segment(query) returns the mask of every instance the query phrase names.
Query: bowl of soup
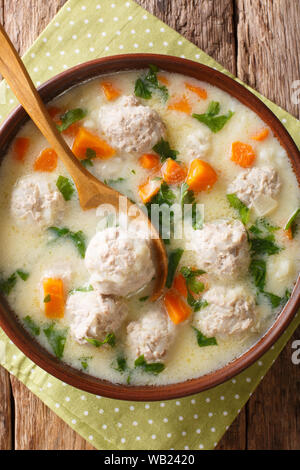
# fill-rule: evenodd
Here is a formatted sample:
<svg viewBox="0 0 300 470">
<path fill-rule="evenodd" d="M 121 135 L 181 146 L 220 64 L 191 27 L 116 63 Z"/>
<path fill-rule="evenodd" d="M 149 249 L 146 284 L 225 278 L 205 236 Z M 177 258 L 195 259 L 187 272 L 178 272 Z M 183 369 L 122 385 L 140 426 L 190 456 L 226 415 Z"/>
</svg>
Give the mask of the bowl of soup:
<svg viewBox="0 0 300 470">
<path fill-rule="evenodd" d="M 1 296 L 0 325 L 16 345 L 40 367 L 68 384 L 95 394 L 125 400 L 164 400 L 196 393 L 221 383 L 248 367 L 272 346 L 292 320 L 299 305 L 300 236 L 296 227 L 300 204 L 299 175 L 299 151 L 282 124 L 260 100 L 234 80 L 206 66 L 183 59 L 160 55 L 136 54 L 98 59 L 75 67 L 53 78 L 39 88 L 40 93 L 55 124 L 82 165 L 99 179 L 135 203 L 150 217 L 164 241 L 169 260 L 167 281 L 162 297 L 153 302 L 151 296 L 156 280 L 151 238 L 141 223 L 129 223 L 126 212 L 115 213 L 109 206 L 85 211 L 81 209 L 74 184 L 62 163 L 21 107 L 12 112 L 0 129 L 1 164 L 0 169 L 0 286 Z"/>
</svg>

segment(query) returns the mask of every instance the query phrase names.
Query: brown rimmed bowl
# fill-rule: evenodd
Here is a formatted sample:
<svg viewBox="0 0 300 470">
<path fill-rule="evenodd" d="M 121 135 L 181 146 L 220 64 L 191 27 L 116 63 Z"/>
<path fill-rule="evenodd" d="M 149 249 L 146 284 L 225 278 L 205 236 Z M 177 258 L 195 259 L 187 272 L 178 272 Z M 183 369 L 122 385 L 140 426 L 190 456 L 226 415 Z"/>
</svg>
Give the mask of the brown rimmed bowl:
<svg viewBox="0 0 300 470">
<path fill-rule="evenodd" d="M 248 367 L 264 354 L 278 339 L 290 323 L 300 305 L 300 281 L 299 277 L 290 298 L 272 326 L 260 340 L 245 353 L 222 368 L 198 378 L 175 384 L 159 386 L 128 386 L 114 384 L 105 380 L 101 380 L 75 369 L 61 362 L 49 353 L 27 333 L 8 304 L 5 298 L 1 297 L 0 302 L 0 325 L 9 337 L 21 351 L 40 367 L 57 378 L 79 389 L 102 396 L 116 399 L 140 401 L 154 401 L 172 399 L 191 395 L 213 387 L 233 377 Z M 300 186 L 300 154 L 294 142 L 277 117 L 253 94 L 240 84 L 229 77 L 207 66 L 188 60 L 170 56 L 150 54 L 129 54 L 97 59 L 74 67 L 56 76 L 48 81 L 39 88 L 42 99 L 47 102 L 74 86 L 91 79 L 99 77 L 104 74 L 127 70 L 146 68 L 151 63 L 166 71 L 180 73 L 209 83 L 227 92 L 255 112 L 271 129 L 287 152 Z M 5 155 L 7 148 L 23 124 L 28 120 L 28 116 L 20 105 L 13 111 L 0 128 L 0 155 Z"/>
</svg>

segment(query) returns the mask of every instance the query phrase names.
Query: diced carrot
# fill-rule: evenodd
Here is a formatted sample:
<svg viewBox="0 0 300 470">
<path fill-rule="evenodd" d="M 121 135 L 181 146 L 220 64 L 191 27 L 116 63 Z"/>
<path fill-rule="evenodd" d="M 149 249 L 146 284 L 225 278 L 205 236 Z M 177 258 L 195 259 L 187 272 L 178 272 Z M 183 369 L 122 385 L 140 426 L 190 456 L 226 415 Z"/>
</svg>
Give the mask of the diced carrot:
<svg viewBox="0 0 300 470">
<path fill-rule="evenodd" d="M 159 74 L 158 76 L 157 74 L 157 79 L 162 83 L 167 86 L 170 84 L 169 80 L 164 76 Z"/>
<path fill-rule="evenodd" d="M 250 145 L 237 141 L 232 143 L 232 151 L 231 160 L 242 167 L 245 168 L 251 167 L 256 158 L 256 155 L 253 149 Z"/>
<path fill-rule="evenodd" d="M 98 158 L 103 159 L 109 158 L 116 154 L 115 150 L 104 140 L 88 131 L 84 127 L 80 127 L 77 133 L 74 141 L 72 150 L 76 157 L 80 159 L 85 159 L 87 149 L 91 149 L 95 151 Z"/>
<path fill-rule="evenodd" d="M 186 298 L 188 294 L 185 277 L 180 273 L 175 276 L 173 284 L 173 288 L 177 291 L 184 297 Z"/>
<path fill-rule="evenodd" d="M 148 153 L 144 154 L 139 158 L 139 162 L 143 169 L 154 169 L 159 167 L 160 159 L 158 156 L 159 155 L 151 154 L 146 154 Z"/>
<path fill-rule="evenodd" d="M 189 114 L 191 113 L 191 106 L 185 96 L 182 97 L 182 98 L 177 101 L 175 101 L 168 106 L 168 109 L 186 113 Z"/>
<path fill-rule="evenodd" d="M 101 86 L 103 91 L 105 95 L 107 100 L 110 101 L 114 100 L 118 97 L 120 96 L 121 92 L 110 82 L 101 82 Z"/>
<path fill-rule="evenodd" d="M 284 231 L 285 234 L 289 240 L 292 240 L 293 238 L 292 228 L 290 226 L 289 229 L 285 230 Z"/>
<path fill-rule="evenodd" d="M 194 192 L 204 191 L 212 187 L 216 182 L 218 178 L 217 174 L 213 167 L 205 161 L 198 159 L 194 159 L 191 163 L 189 169 L 187 177 L 186 182 L 191 190 L 196 191 Z"/>
<path fill-rule="evenodd" d="M 261 141 L 265 140 L 268 137 L 269 133 L 269 129 L 267 128 L 265 128 L 255 134 L 251 137 L 252 139 L 257 141 Z"/>
<path fill-rule="evenodd" d="M 206 90 L 198 86 L 193 85 L 187 82 L 185 82 L 185 87 L 189 90 L 196 94 L 201 98 L 203 99 L 207 99 L 207 95 L 208 97 Z"/>
<path fill-rule="evenodd" d="M 62 279 L 47 278 L 43 280 L 44 298 L 45 313 L 46 317 L 54 319 L 59 318 L 63 318 L 64 316 L 65 299 L 63 282 Z"/>
<path fill-rule="evenodd" d="M 161 186 L 162 180 L 160 179 L 154 179 L 150 180 L 147 180 L 146 182 L 139 186 L 139 195 L 144 204 L 145 204 L 151 200 L 158 192 Z"/>
<path fill-rule="evenodd" d="M 184 168 L 179 164 L 177 162 L 170 158 L 168 158 L 162 167 L 162 175 L 165 182 L 169 184 L 178 184 L 182 182 L 186 177 L 187 172 L 185 168 Z"/>
<path fill-rule="evenodd" d="M 15 139 L 13 150 L 13 155 L 15 159 L 16 160 L 23 163 L 26 155 L 29 148 L 30 142 L 30 138 L 20 137 Z"/>
<path fill-rule="evenodd" d="M 173 291 L 168 291 L 164 297 L 164 304 L 170 318 L 174 324 L 178 324 L 186 320 L 190 315 L 192 311 L 191 309 L 185 302 L 180 295 Z"/>
<path fill-rule="evenodd" d="M 58 158 L 57 154 L 52 148 L 48 148 L 44 150 L 43 150 L 39 156 L 34 163 L 34 170 L 37 171 L 47 172 L 51 172 L 55 170 L 57 166 L 57 162 Z"/>
<path fill-rule="evenodd" d="M 63 114 L 63 112 L 60 108 L 53 106 L 48 108 L 47 109 L 47 110 L 49 114 L 52 119 L 58 118 L 59 116 Z"/>
</svg>

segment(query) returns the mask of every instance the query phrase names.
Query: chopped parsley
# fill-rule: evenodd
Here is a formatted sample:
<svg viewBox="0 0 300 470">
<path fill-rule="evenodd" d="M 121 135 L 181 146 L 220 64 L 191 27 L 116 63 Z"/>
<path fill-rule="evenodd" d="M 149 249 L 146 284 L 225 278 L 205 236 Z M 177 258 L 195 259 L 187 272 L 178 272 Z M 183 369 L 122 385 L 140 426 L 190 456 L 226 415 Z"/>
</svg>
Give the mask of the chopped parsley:
<svg viewBox="0 0 300 470">
<path fill-rule="evenodd" d="M 172 251 L 168 254 L 168 271 L 167 275 L 166 286 L 167 288 L 171 288 L 178 265 L 183 254 L 184 250 L 180 248 L 177 249 Z"/>
<path fill-rule="evenodd" d="M 83 357 L 79 358 L 79 360 L 81 364 L 81 366 L 83 370 L 87 370 L 88 368 L 88 361 L 92 359 L 93 357 L 89 356 L 91 357 Z"/>
<path fill-rule="evenodd" d="M 148 300 L 149 298 L 149 296 L 145 296 L 140 298 L 139 299 L 140 302 L 144 302 Z"/>
<path fill-rule="evenodd" d="M 153 374 L 156 375 L 160 373 L 165 369 L 165 365 L 162 363 L 146 363 L 145 359 L 143 354 L 136 359 L 134 364 L 135 368 L 140 367 L 147 373 Z"/>
<path fill-rule="evenodd" d="M 99 347 L 105 344 L 109 344 L 112 347 L 114 347 L 116 343 L 116 338 L 114 333 L 111 333 L 107 335 L 103 341 L 100 341 L 96 339 L 92 338 L 87 338 L 86 336 L 85 340 L 89 343 L 98 348 Z"/>
<path fill-rule="evenodd" d="M 86 151 L 86 158 L 82 160 L 81 159 L 81 164 L 86 167 L 88 166 L 92 167 L 93 165 L 93 164 L 92 160 L 97 157 L 96 151 L 90 148 L 87 148 Z"/>
<path fill-rule="evenodd" d="M 4 294 L 5 295 L 9 295 L 12 290 L 15 286 L 17 282 L 18 277 L 24 281 L 28 279 L 29 275 L 30 274 L 22 270 L 16 270 L 15 272 L 10 275 L 7 279 L 0 279 L 0 293 Z"/>
<path fill-rule="evenodd" d="M 36 323 L 30 316 L 26 316 L 24 319 L 24 323 L 27 328 L 36 336 L 38 336 L 40 333 L 40 328 Z"/>
<path fill-rule="evenodd" d="M 187 289 L 188 291 L 187 299 L 187 303 L 192 307 L 194 312 L 197 312 L 204 308 L 208 305 L 208 302 L 205 300 L 201 298 L 198 299 L 194 298 L 188 287 Z"/>
<path fill-rule="evenodd" d="M 264 237 L 257 236 L 249 238 L 251 253 L 255 255 L 271 255 L 276 254 L 281 251 L 282 248 L 278 246 L 275 242 L 275 238 L 273 234 L 271 234 Z"/>
<path fill-rule="evenodd" d="M 174 225 L 174 213 L 168 209 L 165 205 L 170 206 L 175 202 L 176 198 L 175 194 L 169 187 L 167 183 L 163 182 L 158 193 L 154 197 L 146 206 L 148 213 L 148 217 L 152 220 L 151 213 L 151 206 L 157 204 L 159 207 L 159 216 L 158 225 L 157 229 L 165 244 L 169 244 L 172 232 Z M 164 211 L 166 212 L 164 215 Z M 167 221 L 167 223 L 164 222 Z"/>
<path fill-rule="evenodd" d="M 59 190 L 63 196 L 63 198 L 66 200 L 64 201 L 69 201 L 71 198 L 74 192 L 74 186 L 71 180 L 68 178 L 61 175 L 57 178 L 56 185 Z"/>
<path fill-rule="evenodd" d="M 169 142 L 164 140 L 162 137 L 161 139 L 155 146 L 154 144 L 153 151 L 155 151 L 159 156 L 160 154 L 161 161 L 162 163 L 169 158 L 176 160 L 177 156 L 179 153 L 177 150 L 171 149 Z"/>
<path fill-rule="evenodd" d="M 192 114 L 192 118 L 193 117 L 207 126 L 208 126 L 213 133 L 216 133 L 221 130 L 233 115 L 234 114 L 231 110 L 225 115 L 218 115 L 220 112 L 220 102 L 211 101 L 205 114 Z"/>
<path fill-rule="evenodd" d="M 198 345 L 201 347 L 214 346 L 218 345 L 217 341 L 215 337 L 207 337 L 203 334 L 196 328 L 193 325 L 192 328 L 195 331 Z"/>
<path fill-rule="evenodd" d="M 89 285 L 85 286 L 72 289 L 69 293 L 69 295 L 71 295 L 75 293 L 76 292 L 89 292 L 94 290 L 93 286 L 92 285 Z"/>
<path fill-rule="evenodd" d="M 261 259 L 252 259 L 249 269 L 255 285 L 260 291 L 263 291 L 265 286 L 266 278 L 266 261 Z"/>
<path fill-rule="evenodd" d="M 81 258 L 84 258 L 86 249 L 86 245 L 85 236 L 82 231 L 74 232 L 70 231 L 67 227 L 61 228 L 53 226 L 48 228 L 48 231 L 52 233 L 57 239 L 60 238 L 67 238 L 71 240 L 77 249 L 79 254 Z"/>
<path fill-rule="evenodd" d="M 51 300 L 51 295 L 49 294 L 47 294 L 44 299 L 43 302 L 45 303 L 49 303 Z"/>
<path fill-rule="evenodd" d="M 298 210 L 295 210 L 293 214 L 292 214 L 284 228 L 284 230 L 291 230 L 292 237 L 294 237 L 295 233 L 296 233 L 297 227 L 296 221 L 300 213 L 300 209 L 296 209 Z"/>
<path fill-rule="evenodd" d="M 193 229 L 196 230 L 202 229 L 203 225 L 203 218 L 202 214 L 200 214 L 197 208 L 197 203 L 195 199 L 194 191 L 189 189 L 189 187 L 187 183 L 183 183 L 181 186 L 180 191 L 180 201 L 183 214 L 183 216 L 186 216 L 184 209 L 185 204 L 186 205 L 192 205 L 191 216 Z"/>
<path fill-rule="evenodd" d="M 248 207 L 233 193 L 234 194 L 227 194 L 226 196 L 230 206 L 237 210 L 240 219 L 245 226 L 248 223 L 250 211 Z"/>
<path fill-rule="evenodd" d="M 55 324 L 53 323 L 43 329 L 43 331 L 56 357 L 60 359 L 63 357 L 64 350 L 66 341 L 67 333 L 68 330 L 66 329 L 59 330 L 55 328 Z"/>
<path fill-rule="evenodd" d="M 169 95 L 168 90 L 166 86 L 160 84 L 157 77 L 158 67 L 154 65 L 149 65 L 149 69 L 147 73 L 144 77 L 138 78 L 135 83 L 135 89 L 134 91 L 136 96 L 145 99 L 151 99 L 153 91 L 158 91 L 162 96 L 165 101 L 168 99 Z"/>
<path fill-rule="evenodd" d="M 57 129 L 61 132 L 65 131 L 69 127 L 76 122 L 83 119 L 87 114 L 88 113 L 84 110 L 80 108 L 76 108 L 68 111 L 65 113 L 60 117 L 61 123 L 60 125 L 57 125 Z"/>
<path fill-rule="evenodd" d="M 180 273 L 182 274 L 186 281 L 187 288 L 192 292 L 197 294 L 203 291 L 205 287 L 203 283 L 196 278 L 204 273 L 205 275 L 205 271 L 201 270 L 194 270 L 189 267 L 184 266 L 180 269 Z"/>
</svg>

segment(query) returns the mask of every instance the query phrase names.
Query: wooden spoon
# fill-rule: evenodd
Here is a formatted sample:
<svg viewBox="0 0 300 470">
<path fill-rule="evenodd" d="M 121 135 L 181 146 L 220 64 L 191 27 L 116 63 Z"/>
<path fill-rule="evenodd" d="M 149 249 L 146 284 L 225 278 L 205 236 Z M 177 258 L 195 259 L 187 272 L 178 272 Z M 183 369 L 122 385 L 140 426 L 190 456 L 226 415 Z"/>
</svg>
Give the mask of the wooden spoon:
<svg viewBox="0 0 300 470">
<path fill-rule="evenodd" d="M 110 204 L 119 211 L 120 203 L 120 193 L 104 184 L 87 171 L 74 155 L 60 134 L 49 115 L 21 59 L 0 23 L 0 72 L 7 81 L 15 95 L 28 114 L 63 162 L 68 172 L 71 176 L 77 188 L 80 204 L 83 210 L 86 210 L 97 207 L 101 204 Z M 129 217 L 143 219 L 147 223 L 148 229 L 152 239 L 152 243 L 154 250 L 154 256 L 156 267 L 156 283 L 151 299 L 155 300 L 161 296 L 166 280 L 168 263 L 164 244 L 158 235 L 157 231 L 146 216 L 139 207 L 126 198 L 128 211 L 130 210 Z"/>
</svg>

